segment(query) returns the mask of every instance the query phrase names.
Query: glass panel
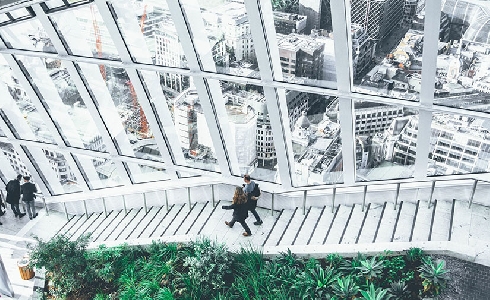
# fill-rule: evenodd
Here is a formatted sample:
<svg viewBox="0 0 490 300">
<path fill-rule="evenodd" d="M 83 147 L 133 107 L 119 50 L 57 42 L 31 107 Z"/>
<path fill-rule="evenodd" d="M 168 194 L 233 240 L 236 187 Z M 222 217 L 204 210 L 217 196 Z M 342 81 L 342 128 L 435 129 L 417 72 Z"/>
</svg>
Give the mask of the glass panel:
<svg viewBox="0 0 490 300">
<path fill-rule="evenodd" d="M 334 47 L 330 1 L 309 0 L 305 1 L 289 1 L 271 0 L 274 13 L 274 21 L 281 66 L 285 82 L 286 81 L 310 85 L 324 86 L 332 88 L 336 87 L 336 77 Z"/>
<path fill-rule="evenodd" d="M 489 34 L 490 30 L 488 24 L 490 20 L 486 5 L 482 2 L 448 0 L 442 2 L 441 27 L 440 42 L 449 42 L 443 50 L 439 52 L 437 63 L 437 82 L 434 103 L 445 106 L 462 108 L 477 111 L 490 112 L 490 84 L 488 72 L 490 68 L 488 60 L 490 38 Z"/>
<path fill-rule="evenodd" d="M 65 5 L 63 1 L 61 0 L 49 0 L 51 1 L 46 1 L 45 3 L 49 9 L 57 8 Z"/>
<path fill-rule="evenodd" d="M 74 154 L 72 152 L 72 156 L 79 162 L 91 163 L 95 168 L 97 176 L 90 176 L 90 180 L 88 183 L 91 189 L 97 189 L 101 188 L 112 187 L 122 185 L 121 179 L 115 164 L 112 160 L 104 158 Z"/>
<path fill-rule="evenodd" d="M 252 85 L 241 85 L 230 82 L 222 81 L 221 83 L 222 91 L 227 111 L 229 128 L 232 136 L 232 141 L 228 141 L 235 150 L 241 173 L 236 175 L 250 174 L 252 178 L 272 182 L 279 182 L 277 170 L 277 155 L 273 139 L 272 130 L 269 117 L 267 112 L 266 101 L 261 87 Z"/>
<path fill-rule="evenodd" d="M 39 21 L 35 19 L 14 24 L 0 28 L 0 33 L 9 47 L 28 50 L 56 53 L 51 41 L 42 27 Z"/>
<path fill-rule="evenodd" d="M 19 82 L 2 56 L 0 56 L 0 79 L 8 90 L 4 92 L 9 94 L 1 97 L 1 100 L 4 104 L 2 110 L 10 120 L 11 123 L 17 122 L 14 127 L 19 138 L 29 140 L 39 141 L 47 143 L 54 143 L 54 140 L 45 123 L 45 122 L 37 110 L 36 106 L 31 102 L 24 89 Z M 24 125 L 27 123 L 28 127 Z"/>
<path fill-rule="evenodd" d="M 144 0 L 140 2 L 118 1 L 114 2 L 113 5 L 117 12 L 117 22 L 120 29 L 131 54 L 138 62 L 161 65 L 180 68 L 187 68 L 187 63 L 182 46 L 178 37 L 176 29 L 165 1 Z"/>
<path fill-rule="evenodd" d="M 5 14 L 0 14 L 0 23 L 9 22 L 10 20 L 10 18 Z"/>
<path fill-rule="evenodd" d="M 95 4 L 91 4 L 77 8 L 75 12 L 69 11 L 55 14 L 51 17 L 60 32 L 65 40 L 68 47 L 73 54 L 85 56 L 102 58 L 114 60 L 119 60 L 119 56 L 116 48 L 97 8 Z"/>
<path fill-rule="evenodd" d="M 490 169 L 490 139 L 488 120 L 480 119 L 458 115 L 438 113 L 433 115 L 431 129 L 431 139 L 430 146 L 428 176 L 489 172 Z"/>
<path fill-rule="evenodd" d="M 219 172 L 220 171 L 214 147 L 209 129 L 197 91 L 193 85 L 180 93 L 172 92 L 172 90 L 166 87 L 161 80 L 161 84 L 167 99 L 167 101 L 177 133 L 177 139 L 179 140 L 187 165 L 196 168 Z M 164 78 L 167 74 L 161 74 L 160 79 Z"/>
<path fill-rule="evenodd" d="M 245 7 L 244 2 L 236 1 L 218 1 L 198 0 L 208 39 L 217 72 L 241 76 L 258 78 L 260 77 L 247 13 Z"/>
<path fill-rule="evenodd" d="M 339 183 L 343 181 L 343 168 L 341 130 L 337 117 L 337 98 L 324 95 L 311 94 L 290 90 L 286 90 L 286 96 L 292 141 L 292 147 L 294 155 L 295 165 L 295 185 L 300 186 Z"/>
<path fill-rule="evenodd" d="M 382 180 L 412 177 L 414 170 L 414 166 L 416 154 L 416 144 L 418 125 L 418 112 L 399 106 L 382 104 L 364 101 L 356 101 L 354 104 L 355 118 L 355 141 L 357 180 L 361 181 Z"/>
<path fill-rule="evenodd" d="M 35 57 L 17 56 L 18 60 L 22 62 L 23 65 L 29 73 L 33 81 L 34 87 L 42 93 L 44 102 L 48 105 L 51 116 L 60 125 L 59 128 L 63 133 L 68 144 L 73 147 L 83 148 L 96 151 L 106 152 L 107 150 L 100 134 L 92 118 L 68 72 L 63 66 L 60 60 L 42 59 Z"/>
<path fill-rule="evenodd" d="M 8 162 L 12 168 L 15 173 L 25 175 L 30 175 L 28 170 L 23 162 L 20 158 L 19 154 L 15 151 L 13 145 L 9 143 L 0 142 L 0 149 L 3 153 L 4 157 L 0 159 L 3 163 Z M 12 179 L 16 176 L 12 176 L 13 177 L 8 179 L 10 180 Z M 2 170 L 3 173 L 7 170 Z M 4 167 L 8 168 L 7 166 Z"/>
<path fill-rule="evenodd" d="M 14 10 L 9 12 L 11 15 L 15 20 L 20 19 L 25 17 L 30 16 L 30 14 L 25 7 L 20 9 Z"/>
<path fill-rule="evenodd" d="M 378 95 L 386 95 L 396 98 L 418 101 L 421 83 L 423 34 L 425 13 L 425 1 L 373 1 L 361 0 L 352 2 L 351 9 L 351 28 L 353 61 L 354 91 Z M 444 22 L 441 17 L 442 30 L 448 30 L 449 23 Z M 442 53 L 447 45 L 441 42 L 438 50 Z"/>
<path fill-rule="evenodd" d="M 133 178 L 136 183 L 141 183 L 157 181 L 162 181 L 169 180 L 171 179 L 167 172 L 165 169 L 153 166 L 144 165 L 138 164 L 139 167 L 141 172 L 138 174 L 134 174 Z"/>
<path fill-rule="evenodd" d="M 69 166 L 64 156 L 60 153 L 50 150 L 43 150 L 47 159 L 56 175 L 56 176 L 63 188 L 66 193 L 78 192 L 82 190 L 80 186 L 77 183 L 78 179 L 83 182 L 83 178 L 76 178 Z"/>
</svg>

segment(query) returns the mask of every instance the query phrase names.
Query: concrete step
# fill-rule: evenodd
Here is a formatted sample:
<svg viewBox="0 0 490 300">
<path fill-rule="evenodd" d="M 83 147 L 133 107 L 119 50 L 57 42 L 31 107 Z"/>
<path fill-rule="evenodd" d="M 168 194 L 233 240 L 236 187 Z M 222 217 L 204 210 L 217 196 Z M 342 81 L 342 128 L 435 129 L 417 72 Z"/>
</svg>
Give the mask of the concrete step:
<svg viewBox="0 0 490 300">
<path fill-rule="evenodd" d="M 369 211 L 370 204 L 366 205 L 363 213 L 362 208 L 362 204 L 356 204 L 353 209 L 351 217 L 344 233 L 342 239 L 340 243 L 343 244 L 355 244 L 358 238 L 360 230 L 366 215 Z"/>
<path fill-rule="evenodd" d="M 160 226 L 160 225 L 163 221 L 163 220 L 172 215 L 172 213 L 175 213 L 178 208 L 174 205 L 169 205 L 167 211 L 167 207 L 160 207 L 156 214 L 152 217 L 146 225 L 140 232 L 136 237 L 137 238 L 147 238 L 151 236 Z"/>
<path fill-rule="evenodd" d="M 413 224 L 414 217 L 415 219 L 416 204 L 411 202 L 404 202 L 404 203 L 397 221 L 395 233 L 393 237 L 393 242 L 408 242 L 410 238 L 412 232 Z"/>
<path fill-rule="evenodd" d="M 382 205 L 380 204 L 371 203 L 371 204 L 360 235 L 359 235 L 357 243 L 372 243 L 381 217 L 382 212 L 384 214 L 383 210 L 391 208 L 393 211 L 393 207 L 386 203 Z"/>
<path fill-rule="evenodd" d="M 98 236 L 93 236 L 93 241 L 105 241 L 116 228 L 119 225 L 123 222 L 127 215 L 124 210 L 120 210 L 117 214 L 112 214 L 108 216 L 110 218 L 110 222 L 103 228 L 102 229 Z"/>
<path fill-rule="evenodd" d="M 153 231 L 149 237 L 159 238 L 160 237 L 164 235 L 168 230 L 168 229 L 174 222 L 177 218 L 182 218 L 181 214 L 184 209 L 185 211 L 186 204 L 177 204 L 179 205 L 175 205 L 175 206 L 157 226 L 154 231 Z"/>
<path fill-rule="evenodd" d="M 203 205 L 199 211 L 196 211 L 197 213 L 192 222 L 193 222 L 189 227 L 184 234 L 188 234 L 197 235 L 201 229 L 209 219 L 211 216 L 213 212 L 213 210 L 217 209 L 220 204 L 220 202 L 215 203 L 216 206 L 213 206 L 211 202 L 208 201 Z"/>
<path fill-rule="evenodd" d="M 68 219 L 60 228 L 55 234 L 54 236 L 56 236 L 62 234 L 76 222 L 77 222 L 80 216 L 76 215 L 70 215 L 69 214 Z"/>
<path fill-rule="evenodd" d="M 164 235 L 169 236 L 176 235 L 179 230 L 181 229 L 185 231 L 190 228 L 192 221 L 189 217 L 195 213 L 195 217 L 204 204 L 202 203 L 193 203 L 190 208 L 187 204 L 185 207 L 176 218 L 170 225 L 168 229 Z"/>
<path fill-rule="evenodd" d="M 462 201 L 456 200 L 454 205 L 454 209 L 453 224 L 451 234 L 451 239 L 449 240 L 456 241 L 464 245 L 468 245 L 471 224 L 472 214 L 472 209 L 468 207 L 468 203 Z"/>
<path fill-rule="evenodd" d="M 336 217 L 326 239 L 325 244 L 338 244 L 342 236 L 350 218 L 353 210 L 354 206 L 347 206 L 341 205 Z"/>
<path fill-rule="evenodd" d="M 145 216 L 146 214 L 144 210 L 145 209 L 141 207 L 141 208 L 132 210 L 134 211 L 133 215 L 126 219 L 127 220 L 125 226 L 119 226 L 123 228 L 117 230 L 117 234 L 116 235 L 116 231 L 113 236 L 115 236 L 115 240 L 126 240 L 127 236 L 131 234 Z"/>
<path fill-rule="evenodd" d="M 431 226 L 433 209 L 433 205 L 428 209 L 427 204 L 424 200 L 422 203 L 419 199 L 418 201 L 418 209 L 417 213 L 411 241 L 428 241 L 429 234 Z"/>
<path fill-rule="evenodd" d="M 324 208 L 312 207 L 310 207 L 309 210 L 307 217 L 304 222 L 303 225 L 299 231 L 296 238 L 293 243 L 295 245 L 307 245 L 310 238 L 316 229 L 318 220 Z"/>
<path fill-rule="evenodd" d="M 119 222 L 117 224 L 106 236 L 104 240 L 107 241 L 113 241 L 118 240 L 120 233 L 121 233 L 127 229 L 132 223 L 142 209 L 143 208 L 133 208 L 128 210 L 123 219 Z"/>
<path fill-rule="evenodd" d="M 84 234 L 90 233 L 101 223 L 104 218 L 102 211 L 101 213 L 96 213 L 92 214 L 91 218 L 85 223 L 83 227 L 82 227 L 70 237 L 70 240 L 75 240 Z"/>
<path fill-rule="evenodd" d="M 97 219 L 98 213 L 93 213 L 88 215 L 83 215 L 83 218 L 74 226 L 69 229 L 65 234 L 70 238 L 74 235 L 81 230 L 82 230 L 83 233 L 83 228 L 85 228 L 91 224 L 93 220 Z"/>
<path fill-rule="evenodd" d="M 334 208 L 334 212 L 332 212 L 331 207 L 324 207 L 316 225 L 316 227 L 308 242 L 309 245 L 322 245 L 324 242 L 328 233 L 329 229 L 332 225 L 340 209 L 340 204 Z"/>
<path fill-rule="evenodd" d="M 390 206 L 388 203 L 385 209 L 383 215 L 379 224 L 377 233 L 374 242 L 378 243 L 381 242 L 391 242 L 392 237 L 395 224 L 398 213 L 403 205 L 403 200 L 398 205 L 396 211 L 388 206 Z"/>
<path fill-rule="evenodd" d="M 448 241 L 449 237 L 450 225 L 451 220 L 452 202 L 444 201 L 440 200 L 436 200 L 434 207 L 435 211 L 434 215 L 431 235 L 429 238 L 430 241 Z"/>
<path fill-rule="evenodd" d="M 118 211 L 109 211 L 106 218 L 105 214 L 104 212 L 101 218 L 102 218 L 99 224 L 97 224 L 97 227 L 92 230 L 91 239 L 93 241 L 95 241 L 101 234 L 106 228 L 113 220 L 116 216 L 120 214 L 124 214 L 125 213 L 121 210 L 116 210 Z"/>
<path fill-rule="evenodd" d="M 133 229 L 133 230 L 129 232 L 129 234 L 124 237 L 126 240 L 130 240 L 135 239 L 139 236 L 148 225 L 156 216 L 163 208 L 163 206 L 155 207 L 157 206 L 153 206 L 148 209 L 148 210 Z"/>
<path fill-rule="evenodd" d="M 287 226 L 290 222 L 292 218 L 297 212 L 297 208 L 294 210 L 283 210 L 273 229 L 271 230 L 269 235 L 266 239 L 264 245 L 270 246 L 274 246 L 278 245 L 283 236 L 285 228 L 287 230 Z"/>
<path fill-rule="evenodd" d="M 305 221 L 309 214 L 310 210 L 311 209 L 307 209 L 305 215 L 302 214 L 302 209 L 298 208 L 295 216 L 288 225 L 280 242 L 279 245 L 292 245 L 298 234 Z"/>
</svg>

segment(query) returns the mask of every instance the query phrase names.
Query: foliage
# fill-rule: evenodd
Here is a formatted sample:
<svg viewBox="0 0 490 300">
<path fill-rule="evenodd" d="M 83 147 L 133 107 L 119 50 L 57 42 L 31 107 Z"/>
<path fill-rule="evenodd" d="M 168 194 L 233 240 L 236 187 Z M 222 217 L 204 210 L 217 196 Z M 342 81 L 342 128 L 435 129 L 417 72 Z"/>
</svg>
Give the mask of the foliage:
<svg viewBox="0 0 490 300">
<path fill-rule="evenodd" d="M 367 280 L 371 281 L 376 278 L 380 276 L 382 274 L 384 266 L 382 261 L 377 261 L 375 256 L 370 259 L 368 259 L 360 260 L 360 266 L 356 267 L 356 268 L 361 274 L 365 276 Z"/>
<path fill-rule="evenodd" d="M 88 267 L 88 263 L 85 255 L 89 240 L 90 235 L 82 235 L 74 241 L 70 241 L 68 236 L 64 235 L 59 235 L 46 242 L 37 237 L 33 237 L 37 242 L 36 246 L 29 245 L 31 261 L 33 265 L 40 268 L 44 267 L 47 272 L 47 278 L 52 280 L 54 287 L 54 293 L 56 296 L 63 297 L 76 290 L 84 287 L 91 278 L 91 273 Z"/>
<path fill-rule="evenodd" d="M 425 256 L 425 255 L 422 249 L 413 247 L 411 248 L 409 248 L 406 253 L 405 258 L 409 266 L 417 267 L 421 264 L 420 263 Z"/>
<path fill-rule="evenodd" d="M 409 299 L 410 295 L 407 284 L 403 281 L 397 281 L 391 283 L 388 292 L 392 297 L 393 299 L 402 300 Z"/>
<path fill-rule="evenodd" d="M 387 290 L 386 290 L 379 288 L 375 289 L 374 285 L 371 283 L 369 286 L 369 290 L 365 291 L 361 291 L 361 293 L 363 297 L 363 299 L 368 300 L 383 300 L 391 298 L 389 297 L 391 296 L 387 295 Z"/>
<path fill-rule="evenodd" d="M 288 13 L 299 13 L 299 1 L 297 0 L 272 0 L 272 6 L 274 11 L 280 11 Z"/>
<path fill-rule="evenodd" d="M 333 285 L 333 291 L 336 296 L 342 299 L 349 299 L 357 295 L 359 288 L 356 284 L 352 276 L 348 275 L 350 276 L 340 277 L 342 278 L 337 278 L 337 280 Z"/>
<path fill-rule="evenodd" d="M 337 268 L 340 267 L 340 266 L 344 260 L 344 258 L 338 254 L 336 253 L 332 253 L 334 254 L 329 254 L 325 259 L 325 260 L 329 266 L 333 268 Z"/>
<path fill-rule="evenodd" d="M 413 270 L 408 270 L 406 262 L 403 256 L 396 256 L 394 257 L 387 258 L 383 261 L 384 267 L 384 277 L 383 275 L 384 280 L 382 284 L 383 286 L 388 287 L 392 283 L 396 281 L 409 281 L 414 278 L 414 274 Z"/>
<path fill-rule="evenodd" d="M 422 264 L 419 268 L 420 276 L 423 280 L 424 294 L 431 296 L 439 295 L 442 290 L 446 287 L 446 284 L 449 279 L 448 272 L 445 268 L 445 261 L 441 260 L 434 263 L 431 257 L 427 257 L 422 260 Z"/>
</svg>

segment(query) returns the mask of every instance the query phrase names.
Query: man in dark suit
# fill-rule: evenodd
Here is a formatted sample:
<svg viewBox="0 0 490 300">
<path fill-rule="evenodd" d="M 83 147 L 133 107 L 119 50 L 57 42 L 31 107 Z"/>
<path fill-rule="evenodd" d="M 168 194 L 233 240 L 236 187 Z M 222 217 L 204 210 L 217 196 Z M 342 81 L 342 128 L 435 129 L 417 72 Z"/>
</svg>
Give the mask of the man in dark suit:
<svg viewBox="0 0 490 300">
<path fill-rule="evenodd" d="M 23 196 L 22 201 L 24 201 L 26 205 L 27 212 L 31 220 L 39 215 L 35 211 L 35 206 L 34 204 L 35 194 L 37 190 L 36 186 L 32 183 L 30 181 L 30 176 L 24 176 L 23 179 L 24 179 L 24 183 L 21 187 L 21 193 Z"/>
<path fill-rule="evenodd" d="M 17 217 L 21 218 L 26 215 L 24 214 L 26 213 L 21 213 L 19 208 L 20 194 L 20 180 L 22 179 L 22 175 L 17 175 L 17 178 L 9 181 L 6 186 L 7 193 L 6 202 L 10 204 L 16 218 Z"/>
</svg>

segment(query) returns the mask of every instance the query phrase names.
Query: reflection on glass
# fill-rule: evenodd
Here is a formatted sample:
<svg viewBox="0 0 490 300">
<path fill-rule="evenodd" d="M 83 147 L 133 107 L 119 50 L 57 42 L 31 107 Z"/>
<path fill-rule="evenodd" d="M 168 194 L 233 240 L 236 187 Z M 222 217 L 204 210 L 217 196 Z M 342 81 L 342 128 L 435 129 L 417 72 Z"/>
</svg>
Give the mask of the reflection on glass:
<svg viewBox="0 0 490 300">
<path fill-rule="evenodd" d="M 324 95 L 311 94 L 290 90 L 286 90 L 286 96 L 292 141 L 292 147 L 294 155 L 295 169 L 293 182 L 298 186 L 340 183 L 343 181 L 342 142 L 340 135 L 340 125 L 337 118 L 337 98 Z"/>
<path fill-rule="evenodd" d="M 260 78 L 251 32 L 249 20 L 244 2 L 234 1 L 216 1 L 198 0 L 204 24 L 212 54 L 213 59 L 216 65 L 217 72 L 240 76 Z"/>
<path fill-rule="evenodd" d="M 61 153 L 55 152 L 51 150 L 43 150 L 47 159 L 55 172 L 56 176 L 63 188 L 66 193 L 69 193 L 81 191 L 81 189 L 77 182 L 79 180 L 83 182 L 83 178 L 76 178 L 69 167 L 65 158 Z"/>
<path fill-rule="evenodd" d="M 25 165 L 21 159 L 18 153 L 17 153 L 12 145 L 8 143 L 0 142 L 0 149 L 5 157 L 8 161 L 12 168 L 17 174 L 26 175 L 30 175 Z M 5 159 L 1 159 L 2 161 Z M 10 177 L 9 180 L 11 180 Z"/>
<path fill-rule="evenodd" d="M 62 36 L 67 43 L 68 47 L 72 53 L 76 55 L 89 56 L 114 60 L 119 60 L 119 56 L 111 37 L 95 4 L 82 6 L 77 8 L 75 13 L 72 11 L 63 12 L 55 14 L 51 17 L 56 24 L 57 29 L 61 32 Z M 90 47 L 90 51 L 87 51 L 87 46 Z"/>
<path fill-rule="evenodd" d="M 226 142 L 231 144 L 235 150 L 240 169 L 240 174 L 234 174 L 239 175 L 250 174 L 252 178 L 273 182 L 279 182 L 277 167 L 277 156 L 273 139 L 272 130 L 263 92 L 261 87 L 250 85 L 241 85 L 230 82 L 222 81 L 221 84 L 223 97 L 225 102 L 228 119 L 228 124 L 231 134 L 232 140 Z"/>
<path fill-rule="evenodd" d="M 35 19 L 31 20 L 25 21 L 0 28 L 0 33 L 8 46 L 14 48 L 45 52 L 56 53 L 56 51 L 51 41 L 42 27 L 39 21 Z"/>
<path fill-rule="evenodd" d="M 184 156 L 188 165 L 197 168 L 220 172 L 220 171 L 214 147 L 209 129 L 201 104 L 199 97 L 195 88 L 191 84 L 190 88 L 180 93 L 167 98 L 177 134 Z"/>
<path fill-rule="evenodd" d="M 285 81 L 300 83 L 310 85 L 316 85 L 330 87 L 334 87 L 336 80 L 334 45 L 330 7 L 330 1 L 286 1 L 272 0 L 273 13 L 274 23 L 276 31 L 281 67 Z"/>
<path fill-rule="evenodd" d="M 21 19 L 26 17 L 30 17 L 31 15 L 27 9 L 25 8 L 19 8 L 21 9 L 14 10 L 9 12 L 13 19 L 16 20 Z"/>
<path fill-rule="evenodd" d="M 117 22 L 120 29 L 131 53 L 136 59 L 136 61 L 144 63 L 150 63 L 172 67 L 183 68 L 187 68 L 187 62 L 168 7 L 165 1 L 159 1 L 145 0 L 138 2 L 129 2 L 119 1 L 112 3 L 117 13 Z"/>
<path fill-rule="evenodd" d="M 112 160 L 104 158 L 99 158 L 95 157 L 76 154 L 72 154 L 75 160 L 80 161 L 90 161 L 95 168 L 97 176 L 91 176 L 88 184 L 91 189 L 96 189 L 117 186 L 122 184 L 121 179 L 115 164 Z"/>
<path fill-rule="evenodd" d="M 431 129 L 431 135 L 429 157 L 428 176 L 489 172 L 490 168 L 490 137 L 488 120 L 479 119 L 458 115 L 437 113 L 433 115 Z"/>
<path fill-rule="evenodd" d="M 51 1 L 46 1 L 44 4 L 50 9 L 57 8 L 65 5 L 63 1 L 64 0 L 49 0 Z"/>
<path fill-rule="evenodd" d="M 422 56 L 424 23 L 425 15 L 425 0 L 419 1 L 353 1 L 351 7 L 351 23 L 354 83 L 356 91 L 379 95 L 387 95 L 391 97 L 418 101 L 421 84 Z M 441 14 L 442 30 L 448 30 L 449 23 Z M 440 43 L 439 51 L 443 51 L 444 45 Z M 449 41 L 440 39 L 442 43 Z"/>
<path fill-rule="evenodd" d="M 445 106 L 455 107 L 478 111 L 490 112 L 490 54 L 489 47 L 490 39 L 489 34 L 490 30 L 488 24 L 490 20 L 490 15 L 487 10 L 486 2 L 476 1 L 442 0 L 441 31 L 439 38 L 441 46 L 438 53 L 437 64 L 436 90 L 434 103 Z"/>
<path fill-rule="evenodd" d="M 171 179 L 170 177 L 165 170 L 165 169 L 152 166 L 138 164 L 138 166 L 141 172 L 137 174 L 134 174 L 133 179 L 135 183 L 142 183 L 156 181 L 162 181 Z"/>
<path fill-rule="evenodd" d="M 416 143 L 418 127 L 418 112 L 403 108 L 402 106 L 388 105 L 364 101 L 356 101 L 354 104 L 355 118 L 355 145 L 357 177 L 357 181 L 363 181 L 382 180 L 413 177 L 414 167 L 416 152 Z"/>
</svg>

